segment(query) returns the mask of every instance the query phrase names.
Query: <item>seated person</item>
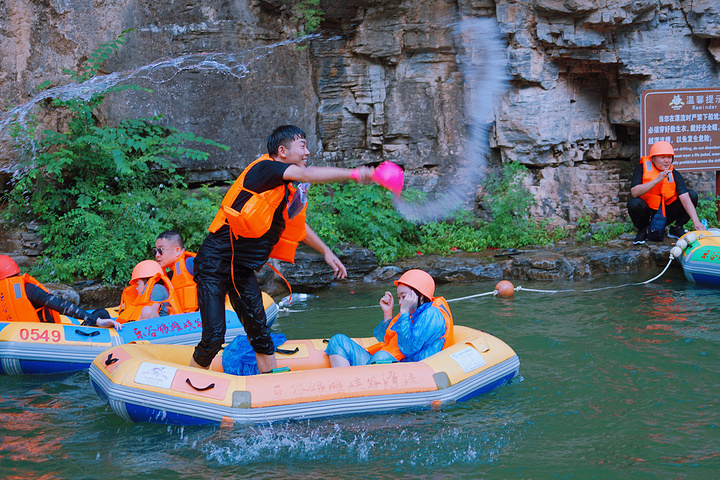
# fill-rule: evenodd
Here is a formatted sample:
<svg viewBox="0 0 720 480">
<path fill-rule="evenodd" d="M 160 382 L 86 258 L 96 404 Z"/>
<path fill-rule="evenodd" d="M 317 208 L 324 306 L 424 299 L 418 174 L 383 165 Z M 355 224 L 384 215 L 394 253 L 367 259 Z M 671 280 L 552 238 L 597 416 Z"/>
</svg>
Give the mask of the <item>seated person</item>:
<svg viewBox="0 0 720 480">
<path fill-rule="evenodd" d="M 374 363 L 387 363 L 399 361 L 419 361 L 439 352 L 452 342 L 453 326 L 452 316 L 444 297 L 434 297 L 435 283 L 431 276 L 425 271 L 414 269 L 406 272 L 395 283 L 400 306 L 399 313 L 393 318 L 394 297 L 389 291 L 380 299 L 380 306 L 383 312 L 383 320 L 373 329 L 373 334 L 379 343 L 365 349 L 344 334 L 337 334 L 330 338 L 326 351 L 329 356 L 332 367 L 364 365 Z"/>
<path fill-rule="evenodd" d="M 648 239 L 648 228 L 652 219 L 660 208 L 664 211 L 667 225 L 669 225 L 668 236 L 672 238 L 678 238 L 687 233 L 682 226 L 691 219 L 695 230 L 706 230 L 697 215 L 696 208 L 698 197 L 696 192 L 687 188 L 682 175 L 672 167 L 674 152 L 672 145 L 664 141 L 658 141 L 652 145 L 648 157 L 642 157 L 640 163 L 634 170 L 631 186 L 631 198 L 627 205 L 629 215 L 638 232 L 632 244 L 644 244 Z M 655 239 L 662 240 L 661 235 Z"/>
<path fill-rule="evenodd" d="M 0 321 L 12 321 L 60 323 L 60 314 L 75 318 L 83 321 L 83 325 L 109 327 L 114 327 L 118 330 L 122 329 L 122 325 L 109 318 L 100 318 L 100 309 L 90 313 L 67 301 L 54 296 L 40 283 L 28 274 L 20 275 L 20 269 L 14 260 L 6 255 L 0 255 Z"/>
<path fill-rule="evenodd" d="M 130 321 L 140 320 L 177 313 L 181 313 L 180 308 L 175 299 L 174 291 L 171 282 L 163 272 L 158 262 L 151 260 L 145 260 L 138 263 L 133 269 L 129 286 L 123 290 L 119 312 L 118 321 L 122 323 Z"/>
<path fill-rule="evenodd" d="M 196 285 L 193 277 L 194 273 L 193 267 L 196 254 L 185 251 L 183 236 L 179 233 L 171 230 L 161 233 L 158 237 L 153 252 L 157 261 L 170 279 L 175 290 L 177 300 L 183 312 L 190 312 L 198 310 Z"/>
</svg>

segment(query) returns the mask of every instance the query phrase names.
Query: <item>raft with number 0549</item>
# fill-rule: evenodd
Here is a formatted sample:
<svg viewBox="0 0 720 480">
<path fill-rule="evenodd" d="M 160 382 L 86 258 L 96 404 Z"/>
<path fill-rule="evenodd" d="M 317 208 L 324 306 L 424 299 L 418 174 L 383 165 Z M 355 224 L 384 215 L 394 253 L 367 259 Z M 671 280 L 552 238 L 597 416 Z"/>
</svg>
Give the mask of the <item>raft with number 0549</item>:
<svg viewBox="0 0 720 480">
<path fill-rule="evenodd" d="M 691 282 L 716 286 L 720 286 L 720 229 L 710 229 L 703 231 L 694 231 L 688 232 L 679 239 L 671 250 L 671 254 L 680 262 L 687 279 Z"/>
<path fill-rule="evenodd" d="M 469 399 L 498 387 L 519 374 L 519 358 L 507 344 L 485 332 L 455 325 L 453 344 L 423 361 L 331 368 L 323 340 L 290 340 L 281 345 L 276 356 L 279 368 L 289 367 L 289 371 L 261 375 L 239 376 L 222 373 L 222 357 L 215 357 L 209 371 L 188 366 L 193 351 L 192 347 L 143 344 L 121 345 L 108 350 L 97 357 L 90 368 L 90 379 L 98 395 L 107 402 L 115 413 L 127 421 L 148 422 L 179 425 L 264 423 L 281 420 L 298 419 L 414 408 L 435 408 Z M 364 348 L 378 342 L 373 338 L 356 339 Z"/>
<path fill-rule="evenodd" d="M 195 345 L 201 340 L 202 324 L 199 311 L 153 318 L 125 323 L 120 331 L 113 328 L 82 326 L 80 321 L 61 315 L 62 323 L 18 322 L 0 322 L 0 375 L 65 373 L 85 370 L 99 354 L 111 347 L 135 341 L 181 345 Z M 236 314 L 227 302 L 226 307 L 226 339 L 230 340 L 236 336 L 246 334 Z M 277 317 L 278 307 L 271 297 L 263 292 L 263 298 L 268 324 L 272 324 Z"/>
</svg>

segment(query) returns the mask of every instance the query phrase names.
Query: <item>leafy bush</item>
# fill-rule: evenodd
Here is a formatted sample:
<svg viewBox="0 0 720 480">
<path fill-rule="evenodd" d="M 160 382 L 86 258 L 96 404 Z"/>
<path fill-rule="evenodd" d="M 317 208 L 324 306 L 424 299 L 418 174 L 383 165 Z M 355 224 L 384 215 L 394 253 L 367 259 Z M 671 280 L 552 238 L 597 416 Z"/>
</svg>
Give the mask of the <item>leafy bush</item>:
<svg viewBox="0 0 720 480">
<path fill-rule="evenodd" d="M 486 182 L 486 189 L 489 197 L 490 209 L 493 220 L 483 225 L 482 229 L 485 234 L 485 244 L 490 247 L 503 248 L 508 248 L 532 244 L 539 245 L 550 243 L 566 235 L 561 227 L 551 228 L 549 222 L 535 218 L 530 213 L 530 208 L 534 205 L 535 201 L 531 193 L 523 186 L 522 181 L 527 172 L 527 167 L 515 162 L 510 162 L 503 165 L 503 171 L 499 174 L 488 178 Z"/>
<path fill-rule="evenodd" d="M 197 246 L 217 207 L 218 194 L 206 189 L 189 195 L 183 177 L 177 172 L 177 163 L 181 158 L 199 161 L 208 159 L 208 153 L 186 146 L 190 144 L 229 148 L 215 142 L 159 124 L 160 117 L 122 120 L 117 126 L 97 126 L 93 113 L 109 92 L 132 87 L 127 86 L 98 92 L 88 100 L 53 100 L 52 107 L 68 114 L 67 132 L 45 130 L 37 134 L 37 123 L 15 124 L 13 130 L 24 167 L 15 176 L 4 217 L 9 224 L 34 220 L 39 222 L 38 232 L 46 247 L 41 264 L 34 273 L 42 279 L 71 282 L 77 278 L 99 278 L 110 283 L 124 283 L 136 262 L 148 256 L 157 234 L 166 229 L 177 229 L 188 238 L 188 247 Z M 95 74 L 100 62 L 113 48 L 117 41 L 102 45 L 90 58 L 91 65 L 73 78 L 84 80 Z"/>
<path fill-rule="evenodd" d="M 308 222 L 315 232 L 329 245 L 335 245 L 341 243 L 355 243 L 375 251 L 381 262 L 387 262 L 409 254 L 419 238 L 416 228 L 400 216 L 393 207 L 391 193 L 375 185 L 339 184 L 317 185 L 310 188 L 309 193 Z"/>
<path fill-rule="evenodd" d="M 703 220 L 704 218 L 708 223 L 708 227 L 712 228 L 716 228 L 720 227 L 720 223 L 717 219 L 717 202 L 720 201 L 720 196 L 713 195 L 708 193 L 700 193 L 697 208 L 697 212 L 699 219 Z M 689 230 L 695 230 L 691 220 L 684 227 Z"/>
<path fill-rule="evenodd" d="M 532 218 L 528 211 L 534 200 L 530 192 L 522 186 L 522 176 L 525 172 L 524 167 L 516 164 L 508 164 L 501 174 L 488 180 L 487 189 L 493 220 L 488 222 L 479 221 L 471 212 L 464 211 L 458 212 L 451 219 L 441 222 L 432 222 L 416 226 L 403 219 L 393 207 L 391 194 L 375 185 L 339 184 L 311 187 L 309 194 L 310 199 L 308 222 L 320 237 L 330 245 L 341 243 L 354 243 L 375 251 L 381 263 L 386 263 L 421 252 L 426 253 L 446 254 L 454 249 L 475 252 L 491 248 L 507 248 L 533 244 L 545 244 L 564 236 L 561 228 L 550 229 L 546 223 Z M 416 201 L 423 201 L 420 192 L 407 191 L 403 195 Z"/>
<path fill-rule="evenodd" d="M 591 219 L 590 215 L 584 215 L 577 220 L 577 228 L 575 233 L 577 242 L 589 241 L 594 244 L 601 244 L 619 237 L 621 235 L 633 231 L 633 227 L 631 223 L 627 222 L 599 222 L 595 224 L 591 224 Z"/>
<path fill-rule="evenodd" d="M 318 30 L 325 15 L 325 12 L 319 8 L 320 4 L 320 0 L 300 0 L 291 7 L 292 19 L 297 26 L 299 36 L 313 33 Z"/>
<path fill-rule="evenodd" d="M 134 265 L 140 260 L 151 258 L 150 252 L 159 233 L 171 229 L 178 231 L 186 240 L 186 249 L 196 252 L 207 232 L 207 227 L 215 214 L 223 194 L 216 190 L 202 189 L 194 193 L 179 187 L 169 187 L 158 190 L 152 188 L 138 189 L 118 195 L 111 201 L 104 202 L 96 208 L 80 208 L 72 210 L 57 220 L 41 226 L 40 233 L 45 245 L 44 260 L 33 273 L 43 278 L 69 282 L 77 278 L 96 278 L 112 284 L 127 282 Z"/>
</svg>

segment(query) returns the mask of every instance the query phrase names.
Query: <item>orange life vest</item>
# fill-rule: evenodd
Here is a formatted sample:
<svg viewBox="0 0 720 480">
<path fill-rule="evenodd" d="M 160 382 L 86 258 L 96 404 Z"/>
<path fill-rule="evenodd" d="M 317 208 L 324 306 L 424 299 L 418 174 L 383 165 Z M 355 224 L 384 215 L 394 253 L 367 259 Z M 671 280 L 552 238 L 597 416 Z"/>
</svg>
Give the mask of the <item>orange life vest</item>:
<svg viewBox="0 0 720 480">
<path fill-rule="evenodd" d="M 275 213 L 285 196 L 286 187 L 290 194 L 286 205 L 290 205 L 293 197 L 296 193 L 296 189 L 292 184 L 284 185 L 259 193 L 250 190 L 244 187 L 244 179 L 251 168 L 261 161 L 275 161 L 271 156 L 265 154 L 250 164 L 241 174 L 228 191 L 221 203 L 221 207 L 209 227 L 210 232 L 215 233 L 225 224 L 229 225 L 232 235 L 236 238 L 258 238 L 267 233 L 271 226 Z M 285 221 L 285 228 L 278 242 L 271 252 L 270 257 L 276 259 L 293 263 L 298 243 L 304 239 L 306 235 L 305 221 L 307 204 L 293 219 L 289 219 L 287 207 L 283 210 L 283 217 Z M 239 212 L 231 207 L 242 190 L 252 195 Z"/>
<path fill-rule="evenodd" d="M 671 165 L 669 169 L 671 170 L 667 177 L 649 191 L 639 197 L 646 202 L 651 209 L 658 210 L 662 207 L 664 212 L 664 205 L 672 204 L 677 198 L 677 192 Z M 641 163 L 643 170 L 643 184 L 647 183 L 655 179 L 660 173 L 653 163 L 650 157 L 641 157 Z"/>
<path fill-rule="evenodd" d="M 185 251 L 173 264 L 170 268 L 173 273 L 171 280 L 172 285 L 174 289 L 176 299 L 183 313 L 198 311 L 197 288 L 194 279 L 187 269 L 185 259 L 195 257 L 195 253 Z"/>
<path fill-rule="evenodd" d="M 41 307 L 36 309 L 27 297 L 25 288 L 25 284 L 30 283 L 40 288 L 49 293 L 47 289 L 35 279 L 26 273 L 21 276 L 17 275 L 0 280 L 0 321 L 11 322 L 11 321 L 34 322 L 61 323 L 59 313 L 49 308 Z M 50 318 L 46 317 L 49 312 Z"/>
<path fill-rule="evenodd" d="M 139 320 L 143 308 L 152 305 L 167 303 L 168 305 L 169 314 L 183 313 L 179 303 L 176 299 L 174 288 L 170 280 L 166 275 L 159 273 L 148 279 L 148 280 L 142 295 L 139 295 L 135 284 L 131 284 L 123 290 L 117 321 L 123 323 Z M 159 302 L 151 300 L 151 296 L 154 285 L 160 280 L 169 291 L 169 299 Z"/>
<path fill-rule="evenodd" d="M 397 332 L 390 329 L 399 318 L 399 312 L 390 322 L 385 332 L 384 341 L 373 345 L 366 349 L 371 355 L 381 350 L 386 351 L 392 355 L 396 360 L 400 361 L 406 356 L 400 351 L 399 346 Z M 443 350 L 453 343 L 453 321 L 449 306 L 443 297 L 434 297 L 430 306 L 438 308 L 441 312 L 445 321 L 446 327 L 446 331 L 442 338 L 444 338 Z"/>
</svg>

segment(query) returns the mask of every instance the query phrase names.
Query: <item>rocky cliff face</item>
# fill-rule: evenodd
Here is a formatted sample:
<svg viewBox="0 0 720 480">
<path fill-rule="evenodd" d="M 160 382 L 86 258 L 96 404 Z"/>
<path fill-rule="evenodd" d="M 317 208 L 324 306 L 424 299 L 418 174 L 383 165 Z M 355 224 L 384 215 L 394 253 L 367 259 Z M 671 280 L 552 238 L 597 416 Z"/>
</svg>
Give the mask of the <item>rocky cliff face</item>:
<svg viewBox="0 0 720 480">
<path fill-rule="evenodd" d="M 495 18 L 505 38 L 506 67 L 510 80 L 506 93 L 495 100 L 489 144 L 491 168 L 508 161 L 518 161 L 531 168 L 526 184 L 538 200 L 537 214 L 568 222 L 587 214 L 600 221 L 624 219 L 630 174 L 639 156 L 640 93 L 647 88 L 719 87 L 720 33 L 720 4 L 713 0 L 641 0 L 523 0 L 379 0 L 322 0 L 320 7 L 325 13 L 321 35 L 301 43 L 286 42 L 295 38 L 298 24 L 291 10 L 295 0 L 177 1 L 0 0 L 0 95 L 11 105 L 31 100 L 38 85 L 48 79 L 59 85 L 69 82 L 62 68 L 74 69 L 95 48 L 129 28 L 135 29 L 127 45 L 105 64 L 109 71 L 138 72 L 130 81 L 153 89 L 152 93 L 126 92 L 112 95 L 102 115 L 110 121 L 127 116 L 163 115 L 170 124 L 231 146 L 230 153 L 214 153 L 211 163 L 185 165 L 195 182 L 217 182 L 233 179 L 243 167 L 264 151 L 265 138 L 274 126 L 288 122 L 302 126 L 308 133 L 316 164 L 347 166 L 392 159 L 405 167 L 409 184 L 430 192 L 452 181 L 452 173 L 467 151 L 467 89 L 459 54 L 467 47 L 454 28 L 461 20 L 481 17 Z M 712 174 L 685 175 L 692 186 L 701 191 L 713 192 Z M 229 55 L 209 58 L 203 66 L 201 52 L 223 52 Z M 11 166 L 13 156 L 4 148 L 1 161 Z M 176 59 L 144 68 L 163 59 Z"/>
</svg>

